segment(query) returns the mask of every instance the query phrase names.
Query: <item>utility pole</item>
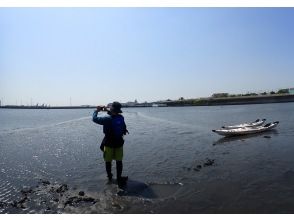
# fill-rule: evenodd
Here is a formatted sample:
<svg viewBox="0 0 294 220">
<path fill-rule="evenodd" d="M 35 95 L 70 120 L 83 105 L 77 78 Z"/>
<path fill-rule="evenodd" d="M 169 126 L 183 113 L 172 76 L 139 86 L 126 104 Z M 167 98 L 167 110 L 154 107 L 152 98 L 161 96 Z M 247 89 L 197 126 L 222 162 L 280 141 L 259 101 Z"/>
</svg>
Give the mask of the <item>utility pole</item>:
<svg viewBox="0 0 294 220">
<path fill-rule="evenodd" d="M 72 106 L 72 101 L 70 96 L 70 106 Z"/>
</svg>

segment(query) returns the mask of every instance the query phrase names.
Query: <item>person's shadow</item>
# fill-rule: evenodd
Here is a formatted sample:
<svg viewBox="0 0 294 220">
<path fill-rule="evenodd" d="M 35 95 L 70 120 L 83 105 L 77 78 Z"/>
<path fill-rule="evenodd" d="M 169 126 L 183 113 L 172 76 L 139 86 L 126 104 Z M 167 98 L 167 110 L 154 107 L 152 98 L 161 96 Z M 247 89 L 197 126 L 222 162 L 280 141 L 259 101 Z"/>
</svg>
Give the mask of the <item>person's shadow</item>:
<svg viewBox="0 0 294 220">
<path fill-rule="evenodd" d="M 133 196 L 147 198 L 151 199 L 152 198 L 157 198 L 157 196 L 151 188 L 145 183 L 134 180 L 129 179 L 125 185 L 119 188 L 122 190 L 117 193 L 120 196 Z"/>
</svg>

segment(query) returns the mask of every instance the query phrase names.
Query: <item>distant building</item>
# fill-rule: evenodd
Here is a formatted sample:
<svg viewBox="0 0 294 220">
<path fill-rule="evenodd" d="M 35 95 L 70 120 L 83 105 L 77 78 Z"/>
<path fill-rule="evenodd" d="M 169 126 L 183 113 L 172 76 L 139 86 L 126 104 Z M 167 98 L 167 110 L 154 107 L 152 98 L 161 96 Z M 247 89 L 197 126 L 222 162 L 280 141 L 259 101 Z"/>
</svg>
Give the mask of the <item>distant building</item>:
<svg viewBox="0 0 294 220">
<path fill-rule="evenodd" d="M 294 88 L 290 88 L 288 89 L 289 93 L 290 94 L 294 95 Z"/>
<path fill-rule="evenodd" d="M 123 106 L 129 107 L 133 107 L 137 105 L 139 103 L 135 102 L 129 102 L 125 103 L 122 103 Z"/>
</svg>

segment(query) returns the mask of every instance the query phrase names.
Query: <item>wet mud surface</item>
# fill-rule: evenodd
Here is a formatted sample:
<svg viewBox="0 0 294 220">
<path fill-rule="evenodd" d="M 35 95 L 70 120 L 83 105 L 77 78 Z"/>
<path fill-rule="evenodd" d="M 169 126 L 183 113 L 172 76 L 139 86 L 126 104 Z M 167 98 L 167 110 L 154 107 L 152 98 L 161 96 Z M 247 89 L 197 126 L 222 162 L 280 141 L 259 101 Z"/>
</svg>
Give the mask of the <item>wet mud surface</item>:
<svg viewBox="0 0 294 220">
<path fill-rule="evenodd" d="M 98 193 L 81 191 L 76 188 L 73 188 L 65 184 L 52 183 L 47 180 L 40 180 L 36 186 L 29 188 L 25 188 L 20 191 L 20 198 L 11 202 L 0 202 L 0 207 L 1 213 L 35 213 L 44 214 L 49 213 L 53 214 L 60 213 L 152 213 L 152 207 L 155 202 L 159 202 L 168 198 L 176 191 L 181 188 L 182 184 L 167 183 L 163 184 L 150 183 L 148 184 L 133 180 L 130 180 L 123 186 L 119 188 L 115 180 L 111 183 L 105 182 L 104 190 Z M 140 206 L 140 210 L 135 209 Z"/>
</svg>

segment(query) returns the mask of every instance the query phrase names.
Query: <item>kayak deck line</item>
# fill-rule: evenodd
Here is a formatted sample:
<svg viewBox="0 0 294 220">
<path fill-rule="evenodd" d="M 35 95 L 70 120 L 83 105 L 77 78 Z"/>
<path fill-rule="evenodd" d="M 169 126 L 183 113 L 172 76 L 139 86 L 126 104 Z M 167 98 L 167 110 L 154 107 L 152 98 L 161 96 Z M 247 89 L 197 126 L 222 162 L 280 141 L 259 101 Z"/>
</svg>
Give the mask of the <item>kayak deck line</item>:
<svg viewBox="0 0 294 220">
<path fill-rule="evenodd" d="M 263 120 L 257 119 L 256 121 L 247 123 L 239 124 L 236 125 L 222 126 L 223 129 L 233 129 L 245 127 L 253 127 L 260 126 L 265 123 L 266 119 L 261 119 Z"/>
</svg>

